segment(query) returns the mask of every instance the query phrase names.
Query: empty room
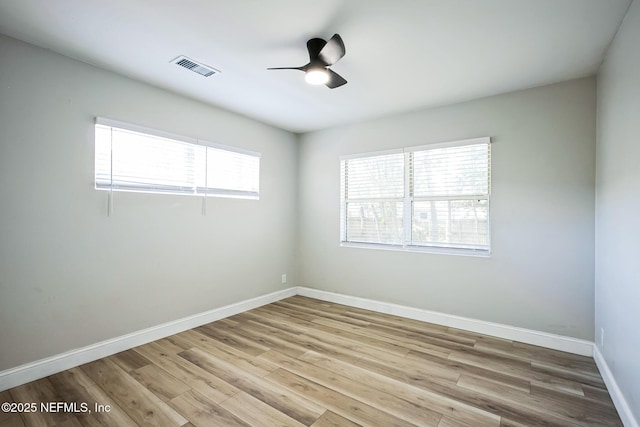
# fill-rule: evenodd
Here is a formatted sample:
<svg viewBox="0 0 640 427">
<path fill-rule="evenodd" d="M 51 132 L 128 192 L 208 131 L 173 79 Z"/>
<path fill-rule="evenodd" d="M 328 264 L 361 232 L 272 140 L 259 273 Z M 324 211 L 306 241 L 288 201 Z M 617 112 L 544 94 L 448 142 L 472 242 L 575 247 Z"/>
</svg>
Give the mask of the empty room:
<svg viewBox="0 0 640 427">
<path fill-rule="evenodd" d="M 636 268 L 640 255 L 640 0 L 237 0 L 108 0 L 1 0 L 0 9 L 0 426 L 352 426 L 513 427 L 640 426 L 640 281 Z"/>
</svg>

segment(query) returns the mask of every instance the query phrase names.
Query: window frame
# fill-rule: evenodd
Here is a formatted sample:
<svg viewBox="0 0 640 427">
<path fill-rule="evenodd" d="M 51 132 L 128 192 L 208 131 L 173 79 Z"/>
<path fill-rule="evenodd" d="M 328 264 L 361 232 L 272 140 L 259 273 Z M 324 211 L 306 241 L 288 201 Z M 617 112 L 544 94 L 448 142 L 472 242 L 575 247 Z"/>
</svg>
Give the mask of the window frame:
<svg viewBox="0 0 640 427">
<path fill-rule="evenodd" d="M 99 184 L 97 177 L 98 173 L 97 167 L 94 163 L 94 186 L 95 190 L 114 192 L 127 192 L 153 194 L 164 194 L 203 197 L 216 197 L 255 200 L 260 200 L 260 177 L 261 153 L 254 151 L 186 136 L 111 119 L 96 116 L 94 126 L 94 137 L 97 126 L 104 126 L 166 139 L 180 143 L 184 143 L 194 146 L 194 151 L 199 147 L 205 147 L 205 168 L 207 168 L 207 159 L 209 152 L 208 148 L 255 157 L 258 162 L 257 174 L 258 179 L 256 192 L 249 191 L 198 186 L 198 182 L 194 182 L 193 191 L 181 191 L 168 189 L 164 191 L 159 188 L 153 188 L 153 183 L 147 188 L 143 186 L 139 188 L 117 188 L 112 185 Z M 94 139 L 94 162 L 96 158 L 96 140 Z M 111 179 L 113 182 L 113 166 L 110 172 Z M 113 162 L 112 153 L 109 161 Z"/>
<path fill-rule="evenodd" d="M 414 252 L 485 257 L 490 257 L 492 249 L 491 238 L 491 137 L 480 137 L 476 138 L 422 145 L 396 149 L 352 154 L 340 156 L 340 246 L 345 247 Z M 348 208 L 349 200 L 347 196 L 348 189 L 347 185 L 348 175 L 346 169 L 349 160 L 396 154 L 404 155 L 404 181 L 405 187 L 403 200 L 403 244 L 359 242 L 347 240 L 347 234 Z M 421 151 L 481 144 L 486 144 L 488 152 L 487 163 L 487 193 L 482 195 L 425 196 L 419 197 L 414 197 L 413 172 L 411 165 L 413 153 Z M 487 238 L 486 248 L 480 247 L 473 247 L 465 248 L 446 246 L 417 244 L 412 241 L 414 208 L 414 202 L 424 200 L 428 201 L 455 200 L 486 200 L 487 212 Z M 360 201 L 365 199 L 354 199 Z"/>
</svg>

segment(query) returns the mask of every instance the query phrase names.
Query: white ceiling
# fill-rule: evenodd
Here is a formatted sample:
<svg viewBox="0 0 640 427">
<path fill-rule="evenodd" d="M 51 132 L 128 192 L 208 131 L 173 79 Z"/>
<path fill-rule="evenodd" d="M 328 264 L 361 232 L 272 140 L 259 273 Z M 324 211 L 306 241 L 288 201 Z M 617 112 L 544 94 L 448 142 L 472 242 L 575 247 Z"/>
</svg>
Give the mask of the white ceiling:
<svg viewBox="0 0 640 427">
<path fill-rule="evenodd" d="M 256 119 L 293 132 L 304 132 L 429 106 L 441 105 L 595 74 L 631 0 L 215 0 L 0 0 L 0 32 L 51 50 Z M 309 61 L 305 43 L 312 36 L 327 39 L 338 32 L 345 42 L 347 55 L 331 68 L 347 79 L 348 85 L 335 89 L 305 84 L 302 71 L 267 71 L 266 67 L 299 66 Z M 168 62 L 179 55 L 185 55 L 223 71 L 207 79 Z"/>
</svg>

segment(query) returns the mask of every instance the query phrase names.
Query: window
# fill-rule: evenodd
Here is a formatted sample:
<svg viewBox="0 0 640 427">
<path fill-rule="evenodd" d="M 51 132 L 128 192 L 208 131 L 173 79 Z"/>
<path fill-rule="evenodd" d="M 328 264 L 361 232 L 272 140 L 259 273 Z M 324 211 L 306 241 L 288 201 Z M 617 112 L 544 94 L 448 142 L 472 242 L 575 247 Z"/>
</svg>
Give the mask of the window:
<svg viewBox="0 0 640 427">
<path fill-rule="evenodd" d="M 341 158 L 341 241 L 343 245 L 463 253 L 488 254 L 490 250 L 489 206 L 490 202 L 490 138 L 478 138 L 469 140 L 415 147 L 392 151 L 345 156 Z"/>
<path fill-rule="evenodd" d="M 137 191 L 155 193 L 203 195 L 255 199 L 259 199 L 259 178 L 260 154 L 237 148 L 204 142 L 189 138 L 104 119 L 97 118 L 95 128 L 95 189 L 118 191 Z"/>
</svg>

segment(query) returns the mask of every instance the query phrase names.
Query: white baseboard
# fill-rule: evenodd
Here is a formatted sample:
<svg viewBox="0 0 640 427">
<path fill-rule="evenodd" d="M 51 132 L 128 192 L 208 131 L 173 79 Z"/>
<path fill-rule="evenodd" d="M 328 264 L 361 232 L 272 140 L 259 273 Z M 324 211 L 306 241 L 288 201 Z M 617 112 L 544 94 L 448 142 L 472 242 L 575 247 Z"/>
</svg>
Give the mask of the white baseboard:
<svg viewBox="0 0 640 427">
<path fill-rule="evenodd" d="M 594 359 L 604 381 L 615 406 L 622 421 L 625 427 L 640 427 L 639 421 L 635 419 L 630 407 L 618 385 L 604 357 L 601 353 L 598 347 L 594 344 Z"/>
<path fill-rule="evenodd" d="M 104 341 L 0 372 L 0 391 L 33 381 L 122 351 L 249 310 L 296 295 L 300 295 L 321 300 L 461 329 L 586 356 L 593 356 L 625 427 L 640 427 L 604 358 L 597 347 L 591 342 L 584 340 L 516 327 L 384 302 L 303 287 L 292 287 L 286 289 L 225 306 Z"/>
<path fill-rule="evenodd" d="M 531 330 L 410 307 L 302 287 L 292 287 L 287 289 L 225 306 L 97 343 L 0 372 L 0 391 L 5 390 L 38 379 L 156 340 L 289 297 L 299 295 L 389 314 L 466 330 L 512 340 L 587 356 L 593 356 L 593 343 L 588 341 Z"/>
<path fill-rule="evenodd" d="M 0 391 L 1 391 L 63 371 L 104 357 L 175 334 L 218 320 L 292 296 L 296 295 L 296 288 L 292 287 L 287 289 L 260 296 L 159 325 L 107 340 L 23 365 L 0 372 Z"/>
<path fill-rule="evenodd" d="M 422 309 L 329 292 L 305 287 L 297 287 L 297 294 L 308 297 L 383 313 L 470 331 L 506 339 L 553 349 L 586 356 L 593 356 L 593 342 L 575 338 L 490 322 L 453 315 Z"/>
</svg>

